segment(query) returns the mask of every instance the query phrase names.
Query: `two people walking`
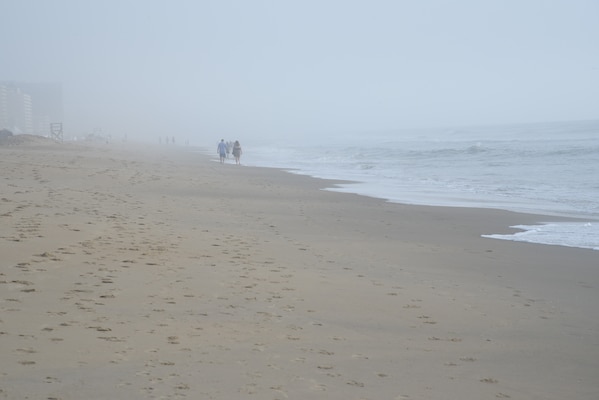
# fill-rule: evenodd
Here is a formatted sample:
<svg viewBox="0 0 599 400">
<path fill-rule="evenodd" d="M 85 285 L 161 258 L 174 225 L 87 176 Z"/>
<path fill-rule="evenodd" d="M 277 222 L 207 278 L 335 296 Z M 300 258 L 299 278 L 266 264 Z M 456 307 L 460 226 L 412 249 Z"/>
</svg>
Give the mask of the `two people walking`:
<svg viewBox="0 0 599 400">
<path fill-rule="evenodd" d="M 217 147 L 217 152 L 219 155 L 221 164 L 224 163 L 228 155 L 230 147 L 230 143 L 225 143 L 224 139 L 221 140 Z M 233 145 L 232 150 L 233 155 L 237 164 L 240 165 L 240 158 L 242 153 L 242 149 L 238 140 L 236 140 Z"/>
</svg>

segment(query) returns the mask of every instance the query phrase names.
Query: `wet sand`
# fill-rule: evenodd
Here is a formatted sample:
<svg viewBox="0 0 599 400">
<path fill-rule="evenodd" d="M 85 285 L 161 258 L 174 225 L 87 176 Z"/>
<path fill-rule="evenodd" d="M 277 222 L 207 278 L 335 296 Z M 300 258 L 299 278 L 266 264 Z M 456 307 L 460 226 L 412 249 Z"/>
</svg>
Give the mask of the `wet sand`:
<svg viewBox="0 0 599 400">
<path fill-rule="evenodd" d="M 361 196 L 320 190 L 335 183 L 291 174 L 282 171 L 218 163 L 182 148 L 122 144 L 100 145 L 58 144 L 35 142 L 0 148 L 0 399 L 246 399 L 598 399 L 599 395 L 599 257 L 598 251 L 486 239 L 479 235 L 510 232 L 509 226 L 556 219 L 547 217 L 481 209 L 407 206 Z"/>
</svg>

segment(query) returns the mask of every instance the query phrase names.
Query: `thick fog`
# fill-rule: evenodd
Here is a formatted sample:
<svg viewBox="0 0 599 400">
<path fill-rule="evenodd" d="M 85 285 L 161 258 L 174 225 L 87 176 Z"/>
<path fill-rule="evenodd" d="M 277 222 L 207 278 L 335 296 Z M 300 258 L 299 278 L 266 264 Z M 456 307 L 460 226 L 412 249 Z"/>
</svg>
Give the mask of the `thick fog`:
<svg viewBox="0 0 599 400">
<path fill-rule="evenodd" d="M 388 1 L 310 0 L 295 1 L 241 0 L 187 1 L 125 0 L 82 1 L 78 0 L 0 0 L 0 81 L 62 83 L 65 135 L 83 135 L 98 129 L 114 137 L 144 138 L 153 141 L 165 134 L 196 143 L 213 143 L 221 137 L 238 138 L 290 137 L 411 128 L 590 119 L 599 119 L 599 0 L 458 0 Z"/>
</svg>

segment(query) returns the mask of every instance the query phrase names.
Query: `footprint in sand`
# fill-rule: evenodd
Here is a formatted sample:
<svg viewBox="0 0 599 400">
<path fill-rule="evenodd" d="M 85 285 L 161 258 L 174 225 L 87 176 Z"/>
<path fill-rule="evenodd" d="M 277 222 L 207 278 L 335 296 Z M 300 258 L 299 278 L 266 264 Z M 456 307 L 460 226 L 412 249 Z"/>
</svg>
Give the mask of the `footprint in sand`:
<svg viewBox="0 0 599 400">
<path fill-rule="evenodd" d="M 486 383 L 498 383 L 499 381 L 493 378 L 483 378 L 479 380 L 481 381 L 479 382 Z"/>
</svg>

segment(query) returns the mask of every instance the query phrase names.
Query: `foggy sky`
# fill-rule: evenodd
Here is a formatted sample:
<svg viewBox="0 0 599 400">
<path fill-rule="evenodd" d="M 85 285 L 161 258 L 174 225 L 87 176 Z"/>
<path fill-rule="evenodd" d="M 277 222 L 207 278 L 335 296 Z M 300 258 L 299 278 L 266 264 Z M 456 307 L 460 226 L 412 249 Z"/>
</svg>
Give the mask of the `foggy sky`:
<svg viewBox="0 0 599 400">
<path fill-rule="evenodd" d="M 589 119 L 599 119 L 599 1 L 593 0 L 313 0 L 214 0 L 161 1 L 151 0 L 0 0 L 0 80 L 62 83 L 65 133 L 84 134 L 99 128 L 115 137 L 121 136 L 155 138 L 167 132 L 199 140 L 274 135 L 320 134 L 408 128 Z"/>
</svg>

